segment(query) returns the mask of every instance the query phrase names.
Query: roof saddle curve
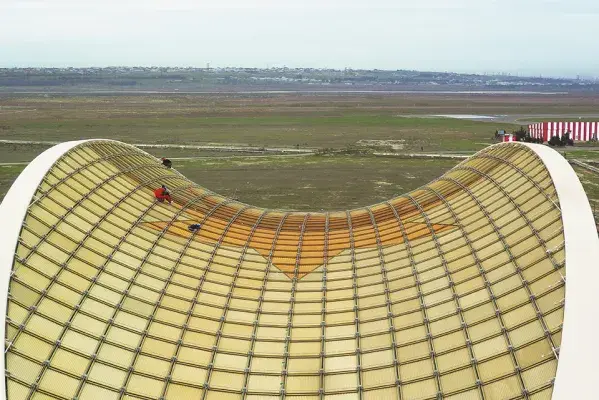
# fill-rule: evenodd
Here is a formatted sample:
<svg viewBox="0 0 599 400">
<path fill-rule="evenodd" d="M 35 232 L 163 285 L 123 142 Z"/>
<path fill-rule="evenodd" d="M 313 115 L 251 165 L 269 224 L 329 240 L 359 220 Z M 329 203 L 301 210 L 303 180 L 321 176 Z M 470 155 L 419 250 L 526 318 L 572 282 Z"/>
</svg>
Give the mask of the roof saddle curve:
<svg viewBox="0 0 599 400">
<path fill-rule="evenodd" d="M 575 172 L 559 154 L 545 146 L 508 143 L 487 147 L 426 186 L 379 204 L 340 212 L 300 212 L 262 209 L 227 199 L 192 182 L 151 155 L 127 144 L 106 139 L 59 144 L 40 155 L 23 171 L 0 205 L 0 259 L 2 291 L 6 295 L 4 371 L 1 392 L 6 399 L 256 399 L 261 398 L 346 399 L 596 399 L 597 321 L 599 244 L 589 203 Z M 164 184 L 169 188 L 172 203 L 156 201 L 154 191 Z"/>
</svg>

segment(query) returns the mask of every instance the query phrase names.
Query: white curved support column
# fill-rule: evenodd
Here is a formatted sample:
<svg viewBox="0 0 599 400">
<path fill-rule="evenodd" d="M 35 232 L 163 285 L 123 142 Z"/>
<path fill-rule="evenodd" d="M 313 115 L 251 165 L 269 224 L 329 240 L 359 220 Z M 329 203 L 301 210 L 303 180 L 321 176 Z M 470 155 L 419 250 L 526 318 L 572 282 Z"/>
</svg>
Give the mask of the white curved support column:
<svg viewBox="0 0 599 400">
<path fill-rule="evenodd" d="M 553 181 L 561 208 L 565 242 L 566 276 L 567 283 L 565 289 L 566 293 L 563 329 L 556 378 L 552 398 L 558 400 L 583 399 L 599 399 L 597 365 L 599 358 L 599 347 L 596 342 L 599 329 L 599 240 L 591 208 L 583 187 L 571 166 L 559 153 L 547 146 L 535 144 L 519 144 L 525 145 L 535 152 L 544 163 Z"/>
<path fill-rule="evenodd" d="M 5 330 L 7 310 L 7 298 L 10 276 L 14 260 L 15 252 L 24 219 L 31 201 L 40 183 L 58 159 L 71 149 L 87 141 L 88 140 L 66 142 L 55 146 L 45 151 L 35 158 L 21 173 L 13 184 L 0 205 L 0 220 L 2 224 L 0 231 L 0 296 L 2 303 L 1 309 L 3 322 L 0 326 L 0 334 L 4 341 L 6 334 Z M 0 399 L 6 399 L 5 378 L 0 379 Z M 4 354 L 0 362 L 2 373 L 6 370 Z"/>
</svg>

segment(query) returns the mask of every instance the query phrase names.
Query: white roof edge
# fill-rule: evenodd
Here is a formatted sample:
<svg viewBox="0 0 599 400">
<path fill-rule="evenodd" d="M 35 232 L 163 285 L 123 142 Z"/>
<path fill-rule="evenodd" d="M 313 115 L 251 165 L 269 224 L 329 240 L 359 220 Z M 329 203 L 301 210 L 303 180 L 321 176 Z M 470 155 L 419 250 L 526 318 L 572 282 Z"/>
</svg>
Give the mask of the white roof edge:
<svg viewBox="0 0 599 400">
<path fill-rule="evenodd" d="M 597 398 L 597 379 L 596 364 L 599 357 L 599 347 L 596 342 L 599 329 L 598 311 L 599 301 L 599 240 L 590 204 L 580 180 L 571 166 L 559 153 L 547 146 L 538 144 L 517 143 L 528 147 L 536 153 L 543 162 L 553 181 L 560 204 L 564 234 L 566 269 L 565 306 L 562 336 L 559 354 L 559 359 L 553 393 L 553 399 L 560 400 Z"/>
<path fill-rule="evenodd" d="M 59 158 L 73 148 L 85 142 L 95 141 L 91 140 L 70 141 L 56 145 L 46 150 L 29 163 L 13 183 L 0 205 L 0 221 L 2 221 L 2 229 L 0 229 L 0 298 L 2 314 L 2 322 L 0 326 L 0 335 L 4 341 L 7 333 L 5 332 L 7 309 L 7 297 L 11 270 L 13 265 L 15 252 L 22 227 L 30 202 L 42 180 Z M 6 400 L 7 396 L 5 376 L 0 379 L 0 399 Z M 5 362 L 5 356 L 3 355 L 0 362 L 0 370 L 3 374 L 6 369 Z"/>
</svg>

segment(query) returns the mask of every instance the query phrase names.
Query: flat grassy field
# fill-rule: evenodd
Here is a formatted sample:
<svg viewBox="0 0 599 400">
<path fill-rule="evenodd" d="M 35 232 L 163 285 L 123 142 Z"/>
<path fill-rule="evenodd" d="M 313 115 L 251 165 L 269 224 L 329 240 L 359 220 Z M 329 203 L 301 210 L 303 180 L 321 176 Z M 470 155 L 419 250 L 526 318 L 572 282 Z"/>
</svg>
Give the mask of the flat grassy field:
<svg viewBox="0 0 599 400">
<path fill-rule="evenodd" d="M 544 117 L 546 118 L 540 117 L 530 117 L 517 119 L 516 122 L 523 122 L 527 121 L 532 122 L 546 122 L 550 121 L 567 122 L 594 122 L 599 121 L 599 113 L 598 116 L 590 117 Z"/>
<path fill-rule="evenodd" d="M 364 156 L 303 156 L 301 157 L 282 157 L 199 160 L 177 162 L 177 169 L 194 182 L 201 182 L 202 186 L 223 195 L 236 198 L 242 202 L 260 207 L 299 210 L 340 210 L 356 208 L 387 200 L 423 185 L 436 178 L 457 164 L 455 160 L 419 160 Z"/>
<path fill-rule="evenodd" d="M 491 140 L 495 129 L 513 129 L 517 126 L 509 124 L 489 124 L 484 122 L 468 121 L 446 118 L 399 117 L 386 115 L 294 116 L 277 116 L 264 117 L 212 116 L 208 117 L 186 116 L 170 116 L 158 118 L 131 118 L 71 120 L 24 120 L 16 121 L 0 132 L 0 137 L 4 139 L 62 141 L 76 139 L 108 138 L 133 143 L 216 144 L 245 145 L 259 147 L 283 147 L 342 148 L 358 144 L 361 139 L 382 141 L 381 148 L 387 147 L 384 141 L 403 141 L 402 148 L 410 151 L 475 150 L 484 147 L 477 143 Z"/>
<path fill-rule="evenodd" d="M 416 188 L 434 179 L 458 163 L 451 160 L 419 160 L 365 156 L 312 156 L 295 157 L 260 157 L 212 158 L 176 161 L 174 167 L 191 180 L 215 192 L 228 197 L 233 197 L 242 202 L 260 207 L 296 210 L 341 210 L 361 207 L 382 201 Z M 25 166 L 18 166 L 0 166 L 0 199 L 4 197 L 12 182 Z"/>
<path fill-rule="evenodd" d="M 32 160 L 37 156 L 50 147 L 50 145 L 28 144 L 0 143 L 0 164 L 7 163 L 26 163 Z M 172 159 L 194 157 L 231 157 L 255 155 L 255 153 L 251 153 L 240 151 L 228 152 L 205 150 L 180 149 L 174 148 L 164 149 L 158 148 L 145 148 L 143 150 L 157 157 L 167 156 Z"/>
<path fill-rule="evenodd" d="M 599 174 L 593 172 L 583 168 L 577 166 L 573 166 L 573 167 L 581 182 L 585 190 L 590 201 L 591 201 L 591 205 L 596 207 L 597 212 L 599 213 Z"/>
<path fill-rule="evenodd" d="M 192 180 L 214 191 L 257 206 L 306 210 L 354 208 L 378 202 L 426 184 L 457 163 L 445 160 L 411 160 L 358 155 L 359 151 L 428 152 L 458 152 L 470 154 L 492 143 L 492 137 L 496 129 L 514 130 L 520 126 L 508 123 L 486 122 L 428 116 L 454 114 L 499 115 L 589 115 L 599 110 L 599 96 L 569 95 L 551 95 L 397 94 L 237 94 L 169 95 L 96 95 L 0 94 L 0 140 L 64 141 L 88 138 L 110 138 L 132 143 L 206 144 L 331 149 L 353 154 L 294 157 L 248 157 L 243 152 L 229 153 L 183 149 L 147 149 L 153 155 L 171 157 L 211 157 L 206 159 L 176 161 L 177 168 Z M 0 163 L 26 163 L 49 146 L 43 145 L 0 144 Z M 25 165 L 0 166 L 0 198 Z M 576 151 L 576 158 L 599 159 L 599 152 L 592 148 L 565 149 L 568 157 Z"/>
<path fill-rule="evenodd" d="M 25 165 L 10 166 L 4 165 L 0 165 L 0 201 L 2 200 L 7 192 L 14 181 L 25 167 Z"/>
<path fill-rule="evenodd" d="M 491 115 L 564 113 L 579 114 L 595 112 L 599 107 L 599 97 L 572 95 L 536 95 L 384 94 L 258 94 L 151 95 L 93 95 L 0 95 L 0 139 L 65 141 L 80 138 L 110 138 L 133 143 L 196 143 L 241 144 L 255 146 L 289 146 L 341 148 L 354 145 L 364 139 L 384 141 L 403 141 L 403 148 L 408 151 L 479 150 L 482 143 L 489 142 L 496 129 L 511 130 L 519 126 L 507 123 L 484 122 L 445 118 L 422 118 L 423 115 L 468 114 Z"/>
<path fill-rule="evenodd" d="M 579 159 L 583 161 L 588 160 L 599 161 L 599 150 L 588 150 L 584 147 L 576 146 L 575 147 L 557 148 L 555 149 L 559 152 L 566 158 L 574 158 Z"/>
<path fill-rule="evenodd" d="M 577 166 L 573 166 L 573 167 L 581 182 L 584 188 L 590 203 L 595 219 L 598 228 L 599 230 L 599 174 Z M 594 166 L 598 166 L 599 164 L 593 164 Z"/>
</svg>

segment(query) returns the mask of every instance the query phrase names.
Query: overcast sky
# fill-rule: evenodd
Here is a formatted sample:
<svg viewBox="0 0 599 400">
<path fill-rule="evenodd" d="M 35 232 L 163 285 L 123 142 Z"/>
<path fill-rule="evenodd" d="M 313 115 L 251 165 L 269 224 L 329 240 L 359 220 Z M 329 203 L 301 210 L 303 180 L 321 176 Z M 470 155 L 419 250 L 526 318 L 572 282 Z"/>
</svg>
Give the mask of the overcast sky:
<svg viewBox="0 0 599 400">
<path fill-rule="evenodd" d="M 55 66 L 161 65 L 166 66 L 237 66 L 258 67 L 277 66 L 304 67 L 406 69 L 470 72 L 505 72 L 532 75 L 573 76 L 599 76 L 599 0 L 231 0 L 0 0 L 0 67 Z"/>
</svg>

